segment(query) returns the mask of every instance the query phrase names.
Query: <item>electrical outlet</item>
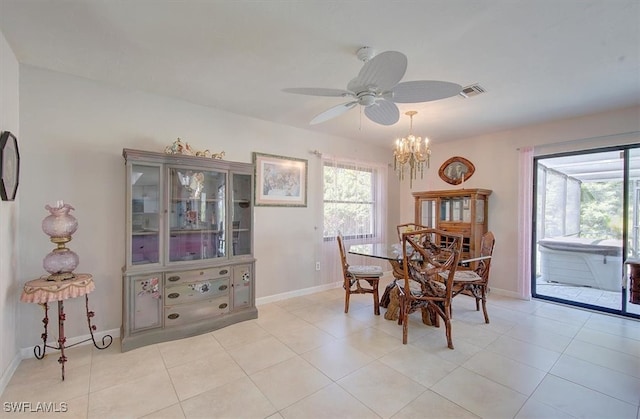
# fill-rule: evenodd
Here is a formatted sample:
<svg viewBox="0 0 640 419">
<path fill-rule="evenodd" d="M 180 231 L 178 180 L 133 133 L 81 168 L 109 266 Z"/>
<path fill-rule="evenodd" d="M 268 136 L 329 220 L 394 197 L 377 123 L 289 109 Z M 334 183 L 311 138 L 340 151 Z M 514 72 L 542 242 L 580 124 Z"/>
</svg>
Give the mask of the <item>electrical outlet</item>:
<svg viewBox="0 0 640 419">
<path fill-rule="evenodd" d="M 320 262 L 316 262 L 316 263 L 315 267 L 316 271 L 320 271 Z"/>
</svg>

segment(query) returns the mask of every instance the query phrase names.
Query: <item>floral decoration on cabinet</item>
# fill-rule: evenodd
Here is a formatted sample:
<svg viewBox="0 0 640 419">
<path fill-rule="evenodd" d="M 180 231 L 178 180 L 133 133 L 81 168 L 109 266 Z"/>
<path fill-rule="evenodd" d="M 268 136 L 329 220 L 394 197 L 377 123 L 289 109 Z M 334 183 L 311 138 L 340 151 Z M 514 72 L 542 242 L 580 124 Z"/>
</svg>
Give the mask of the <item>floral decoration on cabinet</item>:
<svg viewBox="0 0 640 419">
<path fill-rule="evenodd" d="M 177 154 L 200 157 L 210 158 L 217 159 L 222 159 L 225 155 L 224 150 L 219 153 L 211 153 L 208 149 L 201 151 L 194 151 L 188 142 L 184 142 L 179 138 L 170 145 L 164 148 L 164 152 L 167 154 Z"/>
<path fill-rule="evenodd" d="M 160 299 L 159 284 L 159 277 L 154 277 L 147 280 L 141 282 L 141 291 L 138 292 L 138 296 L 151 295 L 152 298 L 156 299 Z"/>
</svg>

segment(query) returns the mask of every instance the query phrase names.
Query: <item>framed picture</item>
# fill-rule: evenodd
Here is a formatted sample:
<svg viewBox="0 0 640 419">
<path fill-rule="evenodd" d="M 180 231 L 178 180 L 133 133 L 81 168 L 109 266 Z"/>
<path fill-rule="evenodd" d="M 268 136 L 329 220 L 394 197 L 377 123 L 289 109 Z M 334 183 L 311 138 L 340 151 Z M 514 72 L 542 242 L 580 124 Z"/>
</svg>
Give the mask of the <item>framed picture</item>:
<svg viewBox="0 0 640 419">
<path fill-rule="evenodd" d="M 307 160 L 274 155 L 257 153 L 253 152 L 253 157 L 255 168 L 255 206 L 274 206 L 307 207 Z"/>
<path fill-rule="evenodd" d="M 14 201 L 17 192 L 19 177 L 20 159 L 17 141 L 16 137 L 10 131 L 4 131 L 0 136 L 0 197 L 5 201 Z"/>
</svg>

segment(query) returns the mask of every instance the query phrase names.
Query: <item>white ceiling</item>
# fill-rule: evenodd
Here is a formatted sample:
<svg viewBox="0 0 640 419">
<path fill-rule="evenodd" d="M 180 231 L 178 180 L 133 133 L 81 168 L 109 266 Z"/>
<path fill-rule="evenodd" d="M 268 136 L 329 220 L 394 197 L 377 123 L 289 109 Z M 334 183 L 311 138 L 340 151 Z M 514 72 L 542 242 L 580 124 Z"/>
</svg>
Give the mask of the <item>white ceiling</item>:
<svg viewBox="0 0 640 419">
<path fill-rule="evenodd" d="M 409 119 L 401 113 L 417 109 L 413 132 L 439 142 L 548 121 L 640 104 L 640 0 L 498 0 L 344 1 L 139 0 L 119 1 L 75 0 L 0 0 L 0 28 L 20 62 L 121 86 L 181 98 L 191 102 L 286 125 L 391 146 L 394 137 L 408 133 Z M 408 58 L 408 70 L 403 80 L 445 80 L 465 86 L 478 82 L 488 92 L 469 99 L 458 97 L 418 104 L 400 104 L 401 120 L 389 127 L 373 124 L 356 107 L 340 117 L 318 125 L 307 124 L 315 115 L 346 100 L 339 98 L 303 96 L 281 92 L 285 87 L 318 87 L 343 89 L 363 66 L 354 53 L 360 46 L 371 46 L 379 52 L 390 50 L 402 51 Z"/>
</svg>

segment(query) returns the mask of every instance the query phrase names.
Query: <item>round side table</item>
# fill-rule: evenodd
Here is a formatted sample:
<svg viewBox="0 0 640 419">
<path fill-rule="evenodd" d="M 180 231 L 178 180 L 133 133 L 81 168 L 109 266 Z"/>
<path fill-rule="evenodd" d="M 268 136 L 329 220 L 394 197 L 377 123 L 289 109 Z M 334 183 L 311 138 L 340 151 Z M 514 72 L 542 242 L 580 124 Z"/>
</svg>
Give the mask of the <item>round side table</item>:
<svg viewBox="0 0 640 419">
<path fill-rule="evenodd" d="M 34 354 L 37 359 L 44 358 L 47 347 L 60 351 L 59 363 L 61 363 L 62 381 L 65 377 L 64 365 L 67 359 L 64 353 L 65 349 L 91 340 L 96 348 L 101 350 L 110 346 L 113 339 L 110 335 L 103 336 L 101 346 L 95 341 L 94 332 L 97 327 L 90 322 L 95 315 L 94 311 L 89 311 L 88 300 L 88 295 L 96 288 L 91 274 L 79 273 L 74 278 L 58 281 L 53 281 L 42 278 L 29 281 L 25 284 L 21 297 L 22 302 L 42 304 L 45 313 L 42 321 L 44 325 L 44 332 L 41 336 L 43 343 L 41 348 L 39 344 L 34 347 Z M 66 319 L 63 300 L 85 296 L 85 304 L 88 327 L 91 337 L 82 341 L 67 346 L 64 331 L 64 323 Z M 56 300 L 58 304 L 58 326 L 59 330 L 57 346 L 47 345 L 48 331 L 48 304 Z"/>
</svg>

